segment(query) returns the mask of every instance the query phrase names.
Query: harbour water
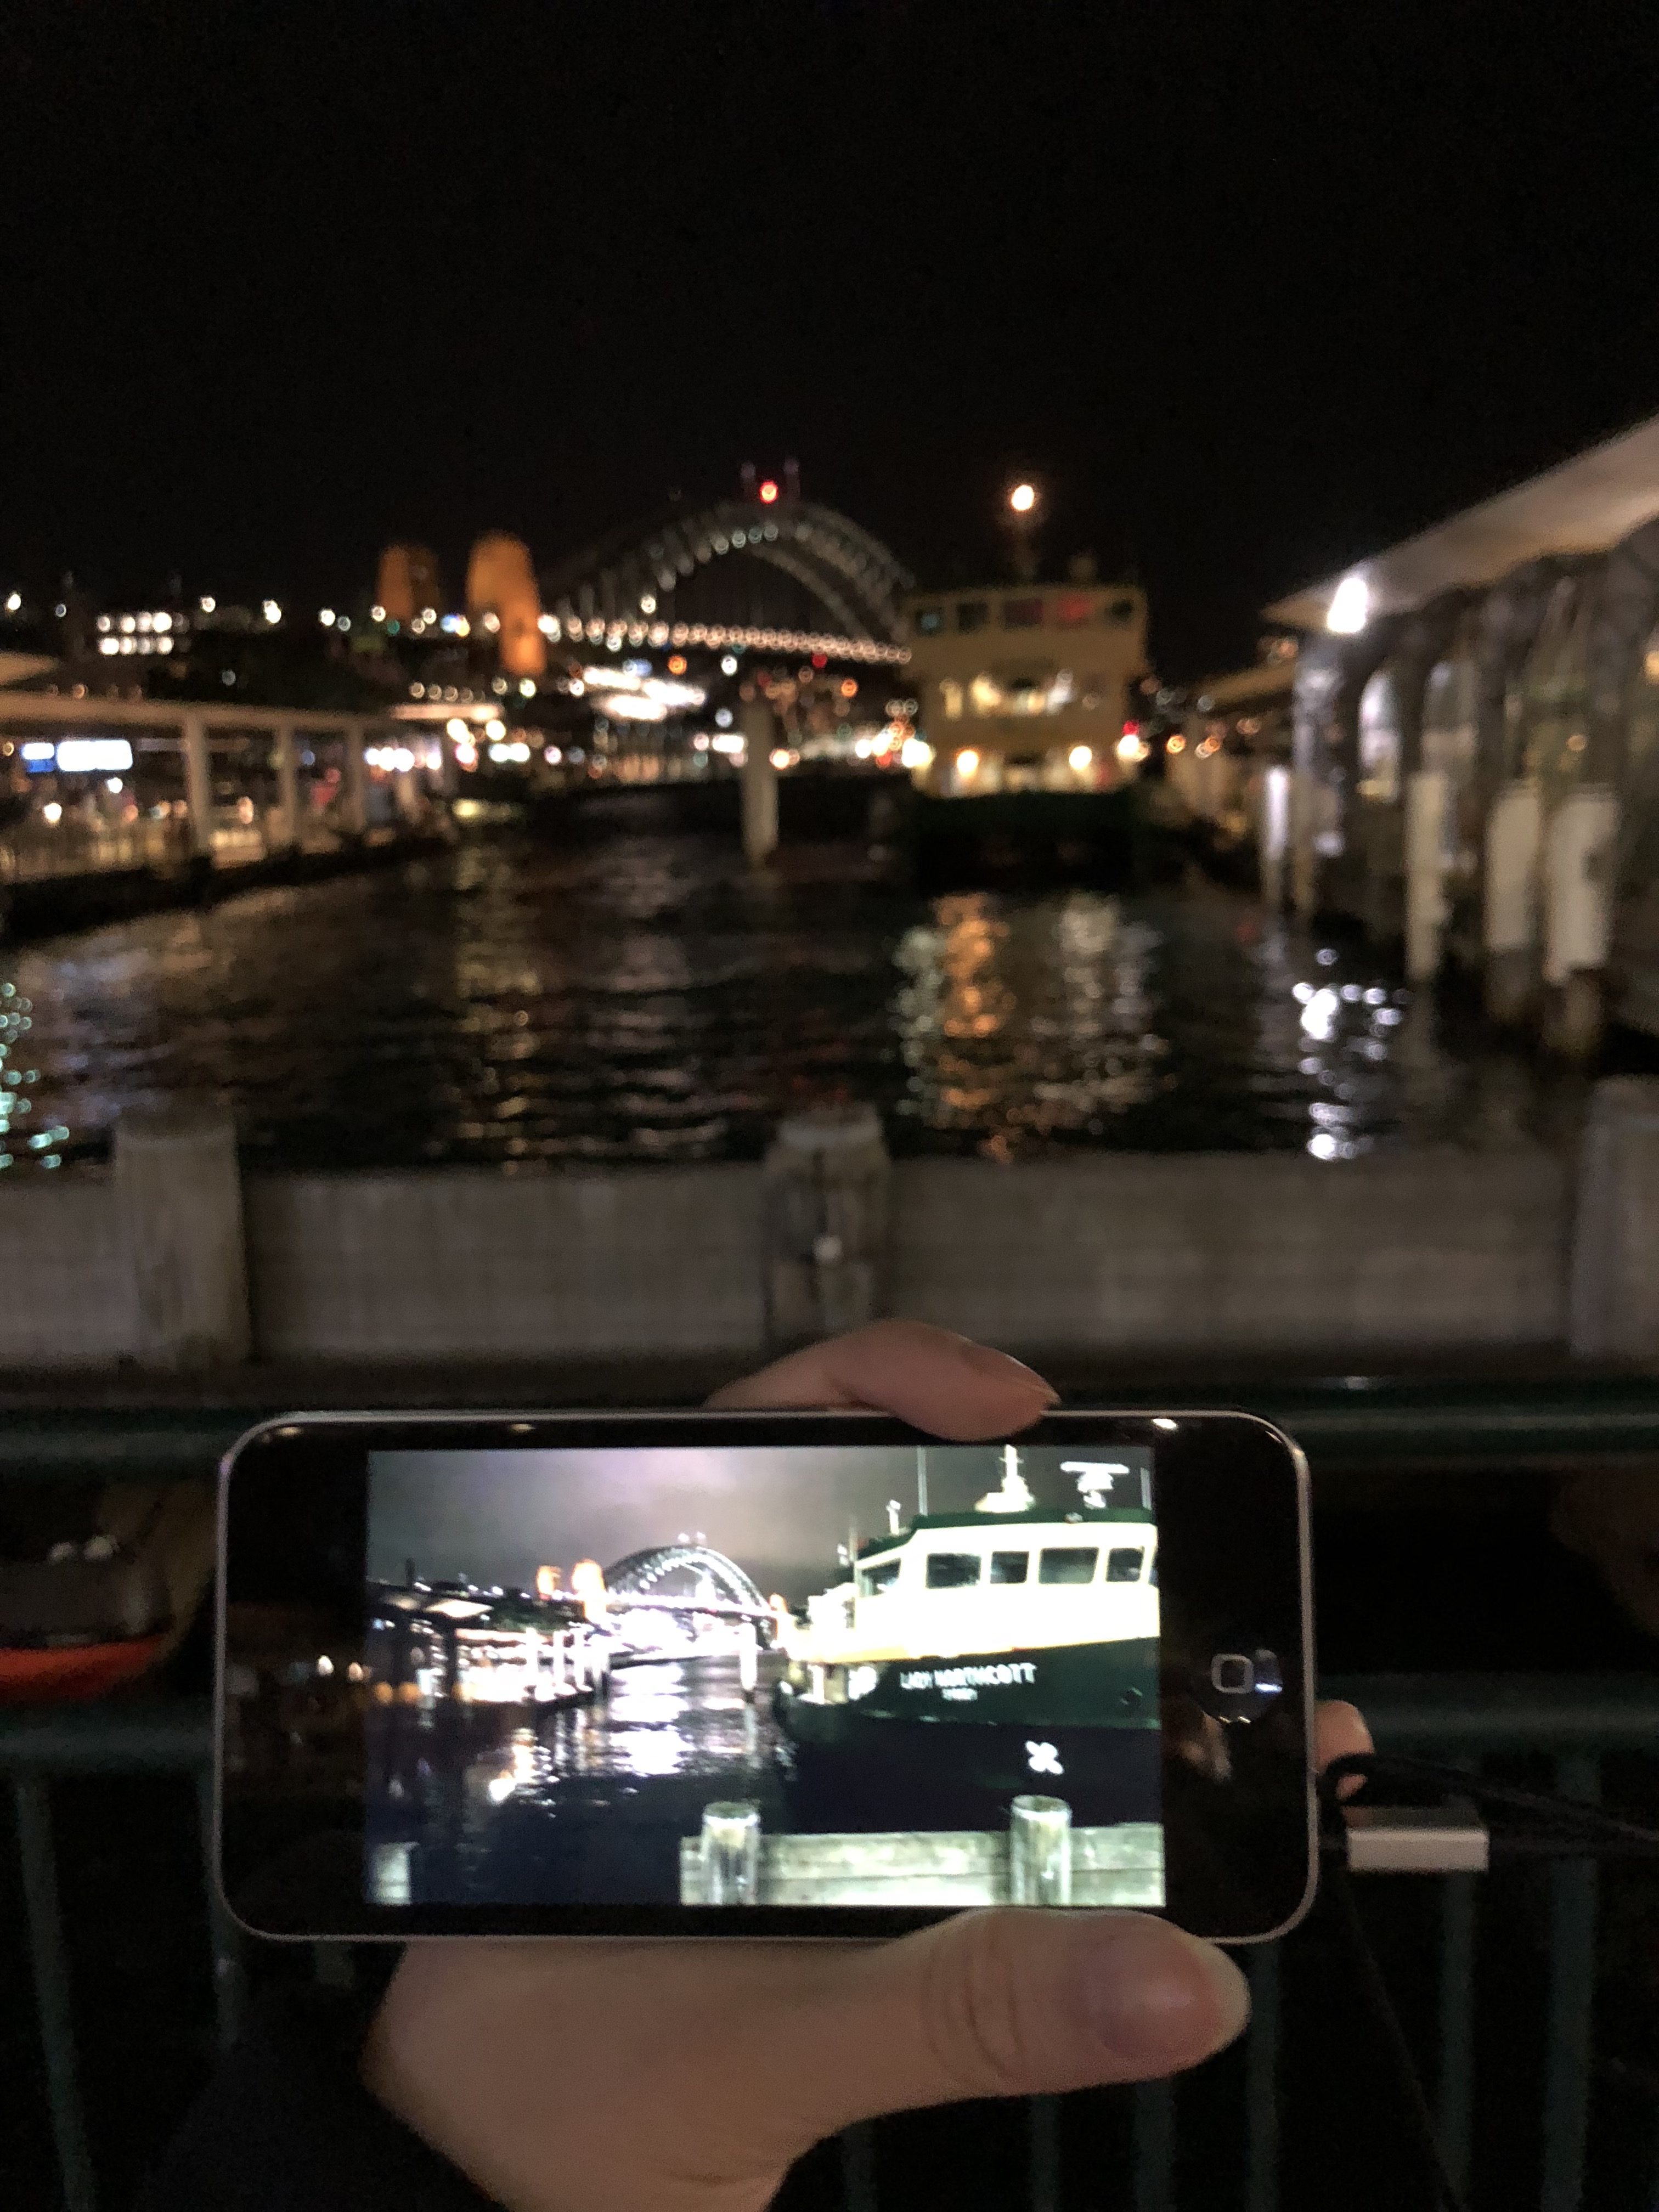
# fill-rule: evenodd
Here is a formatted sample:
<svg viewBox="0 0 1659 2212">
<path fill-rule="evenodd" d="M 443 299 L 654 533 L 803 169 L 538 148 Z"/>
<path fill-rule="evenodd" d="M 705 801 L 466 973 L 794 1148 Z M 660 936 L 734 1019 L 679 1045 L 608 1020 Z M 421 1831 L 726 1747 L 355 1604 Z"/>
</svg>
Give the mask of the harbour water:
<svg viewBox="0 0 1659 2212">
<path fill-rule="evenodd" d="M 702 1656 L 617 1668 L 605 1698 L 526 1717 L 485 1709 L 466 1743 L 442 1725 L 422 1727 L 416 1716 L 393 1715 L 384 1753 L 392 1788 L 371 1789 L 366 1840 L 370 1852 L 407 1837 L 421 1855 L 417 1886 L 424 1902 L 532 1903 L 558 1899 L 619 1904 L 678 1900 L 681 1837 L 696 1834 L 706 1802 L 723 1798 L 754 1803 L 769 1829 L 783 1824 L 769 1694 L 777 1665 L 766 1658 L 760 1696 L 744 1700 L 735 1659 Z"/>
<path fill-rule="evenodd" d="M 846 1098 L 875 1101 L 896 1154 L 979 1152 L 1003 1161 L 1073 1148 L 1304 1151 L 1334 1159 L 1395 1143 L 1505 1146 L 1571 1134 L 1584 1085 L 1485 1035 L 1474 1012 L 1413 998 L 1376 951 L 1268 917 L 1249 896 L 1200 881 L 1121 898 L 1085 889 L 918 896 L 861 847 L 786 847 L 769 875 L 750 877 L 726 838 L 637 833 L 573 849 L 501 834 L 394 871 L 248 894 L 213 909 L 161 914 L 32 947 L 0 948 L 0 1158 L 18 1176 L 99 1158 L 123 1109 L 204 1091 L 230 1098 L 252 1165 L 359 1168 L 467 1164 L 502 1167 L 755 1158 L 788 1110 Z"/>
</svg>

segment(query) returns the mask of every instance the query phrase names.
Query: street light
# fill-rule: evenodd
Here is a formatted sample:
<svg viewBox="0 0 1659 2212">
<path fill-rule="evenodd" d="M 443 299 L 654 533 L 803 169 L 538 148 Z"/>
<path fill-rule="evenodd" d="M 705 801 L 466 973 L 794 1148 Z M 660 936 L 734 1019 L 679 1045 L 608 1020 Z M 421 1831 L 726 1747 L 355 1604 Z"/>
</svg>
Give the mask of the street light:
<svg viewBox="0 0 1659 2212">
<path fill-rule="evenodd" d="M 1016 579 L 1026 584 L 1035 580 L 1037 567 L 1035 538 L 1039 498 L 1036 485 L 1024 478 L 1008 488 L 1005 523 L 1011 538 L 1012 564 Z"/>
</svg>

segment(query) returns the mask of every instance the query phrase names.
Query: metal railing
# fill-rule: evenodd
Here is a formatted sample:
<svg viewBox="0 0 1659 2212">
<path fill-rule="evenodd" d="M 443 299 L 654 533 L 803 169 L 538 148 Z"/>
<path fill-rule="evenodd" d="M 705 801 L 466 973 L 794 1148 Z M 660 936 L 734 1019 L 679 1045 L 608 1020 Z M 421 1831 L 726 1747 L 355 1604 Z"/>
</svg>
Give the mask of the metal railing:
<svg viewBox="0 0 1659 2212">
<path fill-rule="evenodd" d="M 201 1699 L 20 1712 L 0 1720 L 0 1760 L 8 1778 L 15 1817 L 35 2007 L 53 2139 L 66 2212 L 95 2212 L 99 2203 L 77 2060 L 76 2012 L 52 1826 L 52 1785 L 72 1778 L 176 1774 L 196 1789 L 201 1814 L 210 1974 L 221 2042 L 234 2038 L 243 2010 L 246 1966 L 238 1936 L 205 1883 L 210 1810 L 210 1717 Z M 1328 1691 L 1353 1699 L 1368 1713 L 1382 1749 L 1426 1751 L 1478 1767 L 1520 1753 L 1553 1763 L 1553 1786 L 1568 1796 L 1595 1802 L 1600 1796 L 1601 1765 L 1605 1756 L 1654 1751 L 1659 1742 L 1659 1681 L 1639 1677 L 1372 1677 L 1329 1682 Z M 1583 2203 L 1594 2052 L 1594 1993 L 1599 1869 L 1589 1860 L 1564 1860 L 1551 1867 L 1540 2212 L 1574 2212 Z M 1431 2075 L 1443 2152 L 1454 2179 L 1466 2187 L 1471 2179 L 1477 1990 L 1476 1875 L 1443 1877 L 1439 1885 L 1437 2026 Z M 1279 2204 L 1280 1946 L 1266 1947 L 1249 1960 L 1255 2007 L 1242 2063 L 1245 2083 L 1242 2200 L 1247 2212 L 1271 2212 Z M 1137 2212 L 1173 2212 L 1182 2091 L 1179 2082 L 1146 2085 L 1136 2094 L 1133 2201 Z M 1058 2100 L 1029 2100 L 1029 2212 L 1062 2212 Z M 878 2212 L 873 2128 L 855 2129 L 842 2141 L 845 2212 Z M 339 1979 L 343 1960 L 325 1955 L 322 1971 Z"/>
</svg>

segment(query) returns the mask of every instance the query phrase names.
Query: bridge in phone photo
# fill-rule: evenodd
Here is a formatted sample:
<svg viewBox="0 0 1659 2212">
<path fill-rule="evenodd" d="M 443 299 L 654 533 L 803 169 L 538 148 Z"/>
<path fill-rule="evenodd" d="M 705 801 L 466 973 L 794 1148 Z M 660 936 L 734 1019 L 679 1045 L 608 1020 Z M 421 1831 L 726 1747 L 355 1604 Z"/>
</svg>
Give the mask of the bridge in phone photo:
<svg viewBox="0 0 1659 2212">
<path fill-rule="evenodd" d="M 628 1662 L 681 1658 L 758 1647 L 763 1630 L 776 1624 L 777 1613 L 744 1569 L 725 1554 L 703 1544 L 678 1542 L 629 1554 L 605 1573 L 606 1608 L 612 1616 L 638 1617 L 622 1632 Z M 752 1643 L 743 1635 L 745 1626 L 753 1632 Z M 657 1634 L 651 1633 L 653 1616 L 659 1625 Z"/>
</svg>

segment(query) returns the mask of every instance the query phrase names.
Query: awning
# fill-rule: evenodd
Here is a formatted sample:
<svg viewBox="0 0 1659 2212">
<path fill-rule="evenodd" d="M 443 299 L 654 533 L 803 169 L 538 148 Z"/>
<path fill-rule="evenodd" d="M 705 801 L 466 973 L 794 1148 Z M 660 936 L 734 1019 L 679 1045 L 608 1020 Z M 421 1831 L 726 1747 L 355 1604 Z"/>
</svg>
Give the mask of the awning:
<svg viewBox="0 0 1659 2212">
<path fill-rule="evenodd" d="M 1447 589 L 1487 586 L 1520 565 L 1545 555 L 1603 551 L 1659 514 L 1659 416 L 1633 428 L 1385 550 L 1357 561 L 1342 572 L 1304 587 L 1264 610 L 1267 618 L 1306 629 L 1322 629 L 1337 586 L 1351 575 L 1363 579 L 1369 598 L 1368 617 L 1413 610 Z"/>
</svg>

